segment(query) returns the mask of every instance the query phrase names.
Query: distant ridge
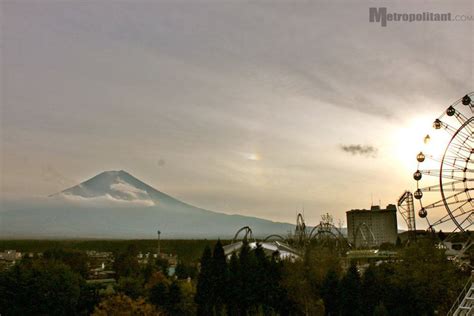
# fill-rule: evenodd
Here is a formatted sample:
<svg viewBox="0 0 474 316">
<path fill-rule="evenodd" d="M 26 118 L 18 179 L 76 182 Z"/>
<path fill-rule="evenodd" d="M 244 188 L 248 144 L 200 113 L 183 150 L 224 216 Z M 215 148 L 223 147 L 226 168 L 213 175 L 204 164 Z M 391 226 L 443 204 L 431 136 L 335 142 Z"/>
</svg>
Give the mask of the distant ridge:
<svg viewBox="0 0 474 316">
<path fill-rule="evenodd" d="M 77 185 L 51 195 L 48 200 L 32 205 L 17 206 L 0 214 L 0 238 L 29 237 L 46 238 L 155 238 L 157 229 L 162 231 L 162 238 L 231 238 L 241 226 L 251 226 L 256 236 L 262 237 L 271 234 L 286 234 L 294 229 L 294 225 L 247 216 L 225 214 L 206 210 L 187 204 L 159 191 L 123 170 L 105 171 Z"/>
</svg>

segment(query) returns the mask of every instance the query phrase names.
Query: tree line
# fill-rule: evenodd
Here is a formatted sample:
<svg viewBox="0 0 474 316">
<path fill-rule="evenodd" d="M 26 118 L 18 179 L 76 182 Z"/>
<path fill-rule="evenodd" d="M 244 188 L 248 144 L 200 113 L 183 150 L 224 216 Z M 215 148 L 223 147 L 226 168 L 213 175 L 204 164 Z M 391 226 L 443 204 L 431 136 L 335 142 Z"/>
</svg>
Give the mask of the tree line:
<svg viewBox="0 0 474 316">
<path fill-rule="evenodd" d="M 409 245 L 399 250 L 399 258 L 388 261 L 374 261 L 360 269 L 355 261 L 349 262 L 333 248 L 316 245 L 307 248 L 302 260 L 290 261 L 280 260 L 277 252 L 267 257 L 259 244 L 253 251 L 244 241 L 241 251 L 226 259 L 220 241 L 215 246 L 213 252 L 206 248 L 201 259 L 201 271 L 198 278 L 195 300 L 197 304 L 197 315 L 335 315 L 339 316 L 406 315 L 442 315 L 446 314 L 469 277 L 469 272 L 460 270 L 457 266 L 447 259 L 442 249 L 438 249 L 436 240 L 426 239 Z"/>
<path fill-rule="evenodd" d="M 197 283 L 195 300 L 197 304 L 197 315 L 282 315 L 289 314 L 291 310 L 291 304 L 287 300 L 288 296 L 281 284 L 283 269 L 283 262 L 278 259 L 278 252 L 268 257 L 259 243 L 254 250 L 250 249 L 248 243 L 244 242 L 238 254 L 234 253 L 227 260 L 220 240 L 215 245 L 212 253 L 209 247 L 205 248 L 201 260 L 200 272 Z"/>
<path fill-rule="evenodd" d="M 128 315 L 236 315 L 357 315 L 445 315 L 468 279 L 468 272 L 462 271 L 446 257 L 433 240 L 422 240 L 399 249 L 399 258 L 383 262 L 373 262 L 365 268 L 356 262 L 349 262 L 332 247 L 317 245 L 308 246 L 300 260 L 282 260 L 277 252 L 269 254 L 258 244 L 252 248 L 244 241 L 239 251 L 227 257 L 219 240 L 212 247 L 206 246 L 199 262 L 179 262 L 174 276 L 170 276 L 168 262 L 160 258 L 150 260 L 145 264 L 139 263 L 137 258 L 138 250 L 133 244 L 114 254 L 115 283 L 111 285 L 98 284 L 86 281 L 88 265 L 87 257 L 82 251 L 56 248 L 45 251 L 42 257 L 25 258 L 7 270 L 0 272 L 0 314 L 5 315 L 114 315 L 124 312 Z"/>
</svg>

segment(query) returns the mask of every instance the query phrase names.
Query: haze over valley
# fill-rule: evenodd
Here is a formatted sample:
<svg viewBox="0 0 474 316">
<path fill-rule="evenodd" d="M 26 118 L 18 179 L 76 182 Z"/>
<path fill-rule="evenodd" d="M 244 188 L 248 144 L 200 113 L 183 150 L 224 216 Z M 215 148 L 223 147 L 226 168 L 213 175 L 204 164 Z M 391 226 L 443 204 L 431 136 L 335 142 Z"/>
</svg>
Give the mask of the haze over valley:
<svg viewBox="0 0 474 316">
<path fill-rule="evenodd" d="M 294 225 L 247 216 L 225 214 L 207 210 L 185 203 L 157 190 L 124 171 L 105 171 L 94 177 L 75 186 L 51 195 L 47 198 L 24 203 L 18 203 L 6 206 L 7 210 L 0 213 L 0 237 L 17 238 L 122 238 L 155 238 L 158 229 L 162 232 L 162 238 L 232 238 L 236 231 L 243 226 L 250 226 L 258 237 L 274 234 L 282 234 L 294 230 Z"/>
</svg>

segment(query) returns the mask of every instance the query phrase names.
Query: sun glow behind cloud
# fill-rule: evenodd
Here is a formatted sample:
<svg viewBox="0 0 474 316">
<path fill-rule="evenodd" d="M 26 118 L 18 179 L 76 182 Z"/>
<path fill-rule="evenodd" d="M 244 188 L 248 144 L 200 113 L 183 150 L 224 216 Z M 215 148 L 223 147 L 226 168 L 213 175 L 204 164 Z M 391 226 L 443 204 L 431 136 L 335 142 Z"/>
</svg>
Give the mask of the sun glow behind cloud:
<svg viewBox="0 0 474 316">
<path fill-rule="evenodd" d="M 249 153 L 251 154 L 247 154 L 247 159 L 253 161 L 259 161 L 261 159 L 259 154 L 255 153 Z"/>
<path fill-rule="evenodd" d="M 413 172 L 417 169 L 417 163 L 416 156 L 419 152 L 423 152 L 426 156 L 431 155 L 435 157 L 441 157 L 447 143 L 446 133 L 439 130 L 435 130 L 432 126 L 433 122 L 436 117 L 435 114 L 427 114 L 415 117 L 414 117 L 404 124 L 398 129 L 393 132 L 392 139 L 394 146 L 393 152 L 400 163 L 401 167 L 404 171 Z M 425 141 L 428 135 L 429 141 Z"/>
<path fill-rule="evenodd" d="M 394 130 L 392 137 L 394 146 L 393 152 L 400 164 L 400 171 L 407 179 L 408 187 L 406 188 L 413 192 L 417 189 L 417 184 L 413 177 L 413 173 L 417 170 L 432 170 L 435 174 L 440 167 L 440 162 L 450 139 L 450 135 L 443 129 L 438 129 L 433 128 L 433 123 L 439 113 L 434 112 L 430 114 L 415 116 L 398 129 Z M 441 197 L 439 192 L 424 192 L 423 203 L 425 205 L 438 201 Z M 424 175 L 420 184 L 421 187 L 433 186 L 439 184 L 439 178 L 435 176 Z M 444 207 L 431 209 L 429 216 L 430 221 L 437 220 L 446 214 Z M 417 223 L 417 227 L 422 228 L 427 227 L 425 220 L 418 217 L 417 212 L 421 207 L 419 201 L 415 199 L 414 203 Z M 424 161 L 420 163 L 417 160 L 417 156 L 421 151 L 426 157 Z M 449 230 L 453 228 L 450 223 L 438 227 L 444 230 Z"/>
</svg>

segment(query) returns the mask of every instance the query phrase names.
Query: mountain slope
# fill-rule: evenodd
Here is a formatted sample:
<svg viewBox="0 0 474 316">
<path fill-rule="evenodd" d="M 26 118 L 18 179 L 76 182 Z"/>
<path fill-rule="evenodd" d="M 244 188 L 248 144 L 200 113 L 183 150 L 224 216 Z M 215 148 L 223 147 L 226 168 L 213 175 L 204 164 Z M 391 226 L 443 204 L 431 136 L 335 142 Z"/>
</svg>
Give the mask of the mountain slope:
<svg viewBox="0 0 474 316">
<path fill-rule="evenodd" d="M 135 201 L 139 200 L 144 201 L 150 201 L 154 204 L 158 204 L 161 202 L 179 202 L 179 201 L 157 190 L 122 170 L 118 171 L 105 171 L 90 179 L 80 184 L 65 190 L 52 196 L 62 195 L 77 196 L 85 198 L 91 198 L 105 196 L 118 200 L 127 201 Z"/>
<path fill-rule="evenodd" d="M 275 233 L 284 234 L 294 229 L 292 224 L 278 223 L 253 217 L 223 214 L 198 208 L 180 201 L 155 189 L 124 171 L 106 171 L 78 185 L 53 195 L 44 203 L 19 207 L 0 213 L 0 237 L 57 237 L 80 238 L 155 238 L 157 229 L 161 231 L 164 238 L 230 238 L 241 226 L 250 226 L 257 237 Z"/>
</svg>

